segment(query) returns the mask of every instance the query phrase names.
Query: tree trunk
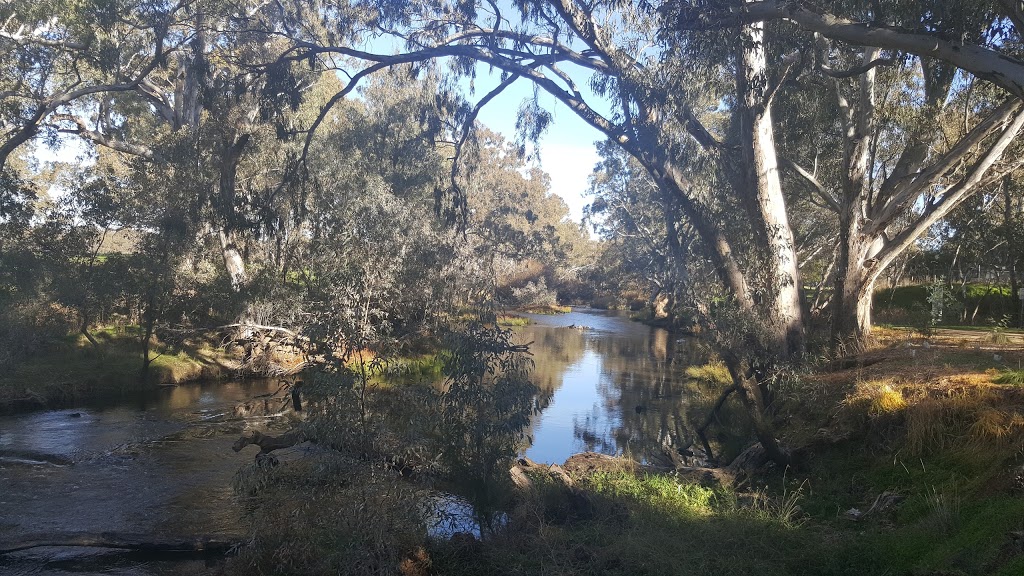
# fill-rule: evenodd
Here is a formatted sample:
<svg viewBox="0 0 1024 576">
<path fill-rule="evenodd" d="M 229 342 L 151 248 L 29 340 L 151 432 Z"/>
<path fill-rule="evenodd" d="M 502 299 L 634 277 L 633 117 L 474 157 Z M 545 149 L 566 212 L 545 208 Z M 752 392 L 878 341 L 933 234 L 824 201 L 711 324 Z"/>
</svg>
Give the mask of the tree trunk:
<svg viewBox="0 0 1024 576">
<path fill-rule="evenodd" d="M 792 461 L 792 455 L 782 447 L 775 436 L 774 427 L 768 405 L 766 401 L 762 383 L 757 378 L 748 361 L 740 357 L 730 355 L 725 358 L 725 362 L 730 374 L 748 414 L 751 418 L 758 441 L 764 449 L 769 459 L 781 466 L 791 465 Z"/>
<path fill-rule="evenodd" d="M 231 280 L 232 289 L 237 292 L 247 281 L 244 260 L 238 248 L 234 232 L 237 226 L 235 189 L 238 166 L 250 137 L 247 133 L 236 137 L 225 139 L 222 152 L 218 189 L 219 191 L 218 204 L 224 224 L 218 234 L 226 270 Z"/>
<path fill-rule="evenodd" d="M 155 296 L 153 293 L 154 288 L 151 287 L 147 296 L 146 308 L 143 312 L 143 325 L 144 330 L 141 341 L 142 363 L 140 374 L 140 382 L 144 382 L 148 379 L 150 366 L 152 361 L 150 357 L 150 344 L 154 331 L 156 317 L 155 304 Z"/>
<path fill-rule="evenodd" d="M 230 279 L 232 289 L 237 292 L 248 281 L 244 260 L 235 242 L 230 234 L 222 229 L 218 231 L 218 238 L 220 243 L 221 251 L 227 273 Z"/>
<path fill-rule="evenodd" d="M 750 218 L 754 239 L 763 250 L 759 255 L 765 263 L 766 279 L 760 280 L 763 295 L 759 301 L 752 291 L 736 296 L 742 307 L 756 313 L 756 320 L 769 334 L 769 341 L 758 339 L 754 347 L 745 342 L 734 342 L 722 353 L 735 387 L 754 425 L 756 436 L 769 458 L 781 466 L 788 465 L 792 459 L 776 440 L 771 413 L 771 392 L 768 383 L 778 365 L 799 357 L 804 348 L 804 330 L 796 246 L 788 220 L 780 179 L 770 104 L 771 92 L 768 74 L 763 23 L 754 23 L 743 27 L 737 47 L 737 86 L 743 103 L 734 110 L 740 135 L 739 156 L 727 160 L 735 188 Z"/>
<path fill-rule="evenodd" d="M 874 281 L 873 276 L 862 269 L 852 271 L 837 280 L 832 319 L 832 327 L 833 345 L 838 352 L 858 353 L 872 342 L 872 305 Z"/>
<path fill-rule="evenodd" d="M 770 300 L 764 308 L 765 322 L 775 341 L 769 344 L 780 360 L 787 360 L 803 352 L 804 338 L 799 274 L 795 243 L 789 223 L 781 185 L 772 118 L 763 23 L 754 23 L 743 27 L 738 48 L 740 66 L 737 72 L 737 83 L 743 98 L 743 106 L 738 110 L 741 135 L 740 176 L 737 180 L 740 195 L 748 198 L 755 233 L 765 245 L 770 275 L 768 279 Z"/>
<path fill-rule="evenodd" d="M 871 315 L 874 286 L 877 279 L 877 273 L 872 266 L 874 253 L 880 248 L 880 240 L 870 241 L 861 234 L 859 223 L 844 223 L 847 218 L 841 215 L 840 220 L 840 252 L 838 256 L 838 267 L 832 300 L 832 323 L 831 327 L 832 347 L 839 353 L 858 352 L 870 345 L 872 336 L 872 319 Z M 858 219 L 857 215 L 846 215 L 853 219 Z"/>
</svg>

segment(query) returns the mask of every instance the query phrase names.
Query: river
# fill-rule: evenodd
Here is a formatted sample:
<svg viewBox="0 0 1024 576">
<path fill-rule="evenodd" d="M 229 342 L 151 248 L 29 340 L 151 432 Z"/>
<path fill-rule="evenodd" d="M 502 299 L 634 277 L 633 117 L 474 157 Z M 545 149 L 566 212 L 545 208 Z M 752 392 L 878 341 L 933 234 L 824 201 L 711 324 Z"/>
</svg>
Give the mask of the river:
<svg viewBox="0 0 1024 576">
<path fill-rule="evenodd" d="M 244 535 L 241 508 L 230 488 L 234 472 L 251 461 L 253 448 L 236 455 L 230 447 L 245 427 L 260 426 L 262 421 L 229 418 L 235 404 L 277 390 L 278 384 L 272 380 L 184 385 L 141 396 L 71 408 L 0 417 L 0 543 L 18 541 L 36 533 L 111 532 L 172 537 L 198 534 L 231 538 Z M 542 462 L 559 462 L 582 450 L 629 454 L 642 459 L 685 436 L 685 378 L 681 377 L 682 357 L 689 361 L 699 351 L 687 340 L 679 341 L 665 330 L 633 322 L 619 313 L 584 309 L 557 316 L 529 315 L 534 324 L 517 329 L 520 342 L 531 342 L 541 412 L 532 419 L 529 433 L 533 440 L 525 455 Z M 160 561 L 79 548 L 38 548 L 0 557 L 0 574 L 212 574 L 218 570 L 201 560 Z"/>
<path fill-rule="evenodd" d="M 527 456 L 539 462 L 560 463 L 573 454 L 583 451 L 595 451 L 608 454 L 628 454 L 642 461 L 660 452 L 663 445 L 674 445 L 687 436 L 685 365 L 703 361 L 699 345 L 692 338 L 679 338 L 666 330 L 631 321 L 625 313 L 590 309 L 574 309 L 571 313 L 554 316 L 528 315 L 533 324 L 520 329 L 518 337 L 522 343 L 533 342 L 531 349 L 535 363 L 533 378 L 541 390 L 542 412 L 534 418 L 531 427 L 532 444 L 526 451 Z"/>
</svg>

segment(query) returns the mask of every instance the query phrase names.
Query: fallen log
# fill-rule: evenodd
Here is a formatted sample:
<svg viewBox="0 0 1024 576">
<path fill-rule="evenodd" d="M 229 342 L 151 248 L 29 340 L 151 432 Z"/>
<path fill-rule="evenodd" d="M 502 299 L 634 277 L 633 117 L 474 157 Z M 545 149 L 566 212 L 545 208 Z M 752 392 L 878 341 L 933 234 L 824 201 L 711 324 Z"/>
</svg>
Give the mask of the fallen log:
<svg viewBox="0 0 1024 576">
<path fill-rule="evenodd" d="M 234 443 L 232 447 L 235 452 L 239 452 L 248 445 L 255 445 L 259 447 L 261 453 L 269 453 L 275 450 L 289 448 L 308 440 L 303 430 L 291 430 L 279 436 L 273 436 L 264 434 L 258 431 L 251 431 L 242 436 Z"/>
<path fill-rule="evenodd" d="M 82 547 L 116 549 L 142 553 L 164 554 L 169 553 L 226 553 L 240 545 L 243 539 L 224 536 L 199 536 L 163 539 L 150 535 L 127 534 L 112 532 L 92 533 L 81 532 L 61 533 L 29 534 L 14 542 L 0 542 L 0 556 L 26 550 L 44 547 Z"/>
</svg>

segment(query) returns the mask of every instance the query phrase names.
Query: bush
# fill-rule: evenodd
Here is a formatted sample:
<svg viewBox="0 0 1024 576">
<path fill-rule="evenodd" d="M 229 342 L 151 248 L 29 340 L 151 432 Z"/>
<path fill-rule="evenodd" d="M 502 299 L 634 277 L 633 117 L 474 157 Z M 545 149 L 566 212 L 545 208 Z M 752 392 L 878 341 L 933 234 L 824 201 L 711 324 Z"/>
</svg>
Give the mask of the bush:
<svg viewBox="0 0 1024 576">
<path fill-rule="evenodd" d="M 512 288 L 512 305 L 525 308 L 538 307 L 547 307 L 557 305 L 557 291 L 547 288 L 545 279 L 542 277 L 535 282 L 530 281 L 520 288 Z"/>
<path fill-rule="evenodd" d="M 74 329 L 77 317 L 71 309 L 40 300 L 34 300 L 6 308 L 0 314 L 0 369 L 9 369 L 24 359 L 46 351 L 64 340 L 65 336 Z"/>
<path fill-rule="evenodd" d="M 1009 287 L 982 283 L 965 284 L 962 289 L 946 287 L 943 293 L 943 312 L 941 323 L 948 324 L 956 324 L 964 322 L 983 323 L 991 323 L 1007 315 L 1012 315 L 1019 306 L 1019 302 L 1010 291 Z M 876 319 L 883 322 L 908 325 L 919 327 L 922 323 L 922 313 L 931 313 L 932 305 L 929 299 L 931 285 L 912 285 L 877 290 L 873 296 L 873 308 Z"/>
</svg>

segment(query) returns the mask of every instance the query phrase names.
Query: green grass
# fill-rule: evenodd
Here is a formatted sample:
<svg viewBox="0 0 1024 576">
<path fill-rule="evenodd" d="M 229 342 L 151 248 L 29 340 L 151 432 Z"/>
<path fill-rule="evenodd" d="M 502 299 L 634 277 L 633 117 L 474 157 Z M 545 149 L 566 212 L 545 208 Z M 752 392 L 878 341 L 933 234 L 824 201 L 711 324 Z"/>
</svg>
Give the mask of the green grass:
<svg viewBox="0 0 1024 576">
<path fill-rule="evenodd" d="M 993 379 L 993 382 L 997 384 L 1003 384 L 1019 386 L 1024 385 L 1024 370 L 1017 370 L 1010 369 L 1005 370 Z"/>
<path fill-rule="evenodd" d="M 723 362 L 719 361 L 715 361 L 699 366 L 688 366 L 685 370 L 687 377 L 704 382 L 712 384 L 718 384 L 726 386 L 732 384 L 732 378 L 727 368 Z"/>
<path fill-rule="evenodd" d="M 22 408 L 57 406 L 95 398 L 115 396 L 150 388 L 159 384 L 174 384 L 192 380 L 222 377 L 225 373 L 221 363 L 227 359 L 222 351 L 202 344 L 174 349 L 157 343 L 151 347 L 150 356 L 152 360 L 147 381 L 140 381 L 142 359 L 137 327 L 102 328 L 91 333 L 100 345 L 97 350 L 82 334 L 73 334 L 54 344 L 44 353 L 25 359 L 0 376 L 0 411 Z"/>
<path fill-rule="evenodd" d="M 543 306 L 533 306 L 522 309 L 523 312 L 545 315 L 552 315 L 569 313 L 573 310 L 571 306 L 553 305 L 547 305 Z"/>
<path fill-rule="evenodd" d="M 531 323 L 530 319 L 520 316 L 512 314 L 506 314 L 504 315 L 499 315 L 497 319 L 497 325 L 505 327 L 520 327 L 529 325 Z"/>
<path fill-rule="evenodd" d="M 552 518 L 532 501 L 513 514 L 510 526 L 470 552 L 454 544 L 438 543 L 431 549 L 436 574 L 611 574 L 617 575 L 808 574 L 862 574 L 865 563 L 855 567 L 835 559 L 827 534 L 796 522 L 776 498 L 762 495 L 742 502 L 730 491 L 680 483 L 667 474 L 635 477 L 629 473 L 597 474 L 578 484 L 592 508 L 584 517 Z"/>
</svg>

